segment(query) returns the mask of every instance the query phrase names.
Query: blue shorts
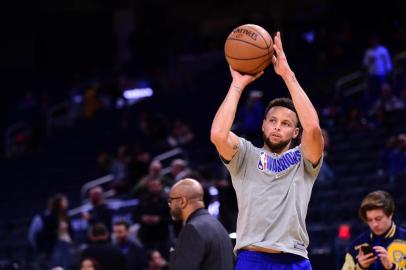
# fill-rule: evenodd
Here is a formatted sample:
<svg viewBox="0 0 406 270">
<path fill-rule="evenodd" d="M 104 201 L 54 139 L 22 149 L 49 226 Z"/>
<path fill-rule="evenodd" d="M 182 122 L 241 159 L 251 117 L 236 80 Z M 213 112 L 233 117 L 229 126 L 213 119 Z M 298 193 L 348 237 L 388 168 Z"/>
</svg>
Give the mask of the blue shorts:
<svg viewBox="0 0 406 270">
<path fill-rule="evenodd" d="M 312 270 L 311 265 L 309 260 L 303 257 L 293 254 L 287 253 L 283 253 L 273 254 L 251 251 L 247 251 L 243 250 L 238 252 L 235 270 Z"/>
</svg>

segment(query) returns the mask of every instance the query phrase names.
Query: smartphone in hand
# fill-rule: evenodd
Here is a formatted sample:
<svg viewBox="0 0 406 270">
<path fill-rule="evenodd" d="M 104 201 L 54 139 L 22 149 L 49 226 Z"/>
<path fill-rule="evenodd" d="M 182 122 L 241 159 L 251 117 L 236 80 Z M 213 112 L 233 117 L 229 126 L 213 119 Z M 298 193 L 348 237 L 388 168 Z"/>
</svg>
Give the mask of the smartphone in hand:
<svg viewBox="0 0 406 270">
<path fill-rule="evenodd" d="M 362 252 L 366 255 L 372 253 L 374 253 L 374 249 L 369 245 L 364 245 L 366 246 L 361 246 L 361 248 Z"/>
</svg>

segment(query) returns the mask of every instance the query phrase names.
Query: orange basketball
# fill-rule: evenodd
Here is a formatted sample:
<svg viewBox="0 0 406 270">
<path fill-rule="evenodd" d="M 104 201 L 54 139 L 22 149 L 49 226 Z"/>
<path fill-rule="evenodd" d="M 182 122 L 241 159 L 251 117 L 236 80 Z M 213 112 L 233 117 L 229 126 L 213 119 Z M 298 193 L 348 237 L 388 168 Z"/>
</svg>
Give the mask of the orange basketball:
<svg viewBox="0 0 406 270">
<path fill-rule="evenodd" d="M 228 63 L 232 68 L 244 74 L 254 74 L 263 70 L 271 63 L 273 52 L 273 41 L 269 33 L 265 29 L 260 26 L 252 24 L 246 24 L 238 27 L 231 32 L 227 38 L 224 49 L 225 51 L 225 56 Z"/>
</svg>

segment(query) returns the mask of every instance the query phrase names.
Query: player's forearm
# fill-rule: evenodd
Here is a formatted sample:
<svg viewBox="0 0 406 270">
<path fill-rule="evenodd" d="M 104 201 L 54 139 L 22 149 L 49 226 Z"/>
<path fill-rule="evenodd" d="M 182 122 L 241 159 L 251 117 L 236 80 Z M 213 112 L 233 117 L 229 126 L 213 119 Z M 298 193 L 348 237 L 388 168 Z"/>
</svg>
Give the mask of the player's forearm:
<svg viewBox="0 0 406 270">
<path fill-rule="evenodd" d="M 316 111 L 313 105 L 305 92 L 302 88 L 297 80 L 293 71 L 291 71 L 282 76 L 282 77 L 289 91 L 296 110 L 298 114 L 301 124 L 304 130 L 311 130 L 320 128 L 318 116 Z"/>
<path fill-rule="evenodd" d="M 228 92 L 225 98 L 219 108 L 216 114 L 212 123 L 211 132 L 211 141 L 214 143 L 220 140 L 226 140 L 227 136 L 228 136 L 235 118 L 236 113 L 239 100 L 242 93 L 243 89 L 238 85 L 231 84 Z"/>
</svg>

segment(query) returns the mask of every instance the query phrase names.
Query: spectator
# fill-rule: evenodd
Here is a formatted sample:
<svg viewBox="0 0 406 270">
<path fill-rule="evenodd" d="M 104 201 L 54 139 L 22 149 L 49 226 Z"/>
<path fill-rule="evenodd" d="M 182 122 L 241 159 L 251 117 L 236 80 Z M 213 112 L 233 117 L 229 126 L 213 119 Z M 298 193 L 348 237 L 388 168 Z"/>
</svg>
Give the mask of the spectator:
<svg viewBox="0 0 406 270">
<path fill-rule="evenodd" d="M 395 269 L 404 269 L 406 266 L 406 261 L 403 255 L 406 248 L 406 230 L 400 227 L 396 226 L 392 219 L 395 211 L 395 204 L 390 194 L 384 191 L 379 190 L 370 193 L 363 199 L 359 208 L 359 217 L 368 225 L 369 229 L 359 235 L 349 247 L 345 257 L 345 262 L 341 270 L 353 270 L 372 269 L 376 270 Z M 367 247 L 373 247 L 369 252 Z"/>
<path fill-rule="evenodd" d="M 194 135 L 189 126 L 185 123 L 179 120 L 176 120 L 174 124 L 170 134 L 168 135 L 167 140 L 168 145 L 172 147 L 173 148 L 178 146 L 182 146 L 188 143 L 193 140 L 194 136 Z"/>
<path fill-rule="evenodd" d="M 129 165 L 129 172 L 128 183 L 130 188 L 137 184 L 140 179 L 145 176 L 148 172 L 149 165 L 151 160 L 151 154 L 142 146 L 136 143 L 133 147 L 132 156 L 131 161 Z"/>
<path fill-rule="evenodd" d="M 394 183 L 397 176 L 406 173 L 406 134 L 401 134 L 397 135 L 396 147 L 390 152 L 389 157 L 388 175 L 391 183 Z"/>
<path fill-rule="evenodd" d="M 228 172 L 224 172 L 222 176 L 214 181 L 214 184 L 218 191 L 218 199 L 220 204 L 219 211 L 219 218 L 221 222 L 224 226 L 228 232 L 236 232 L 236 224 L 238 212 L 238 207 L 237 202 L 236 195 L 231 182 Z"/>
<path fill-rule="evenodd" d="M 118 221 L 114 223 L 113 228 L 114 235 L 113 239 L 115 246 L 119 248 L 125 255 L 127 260 L 127 270 L 143 270 L 146 265 L 145 260 L 145 253 L 143 248 L 139 246 L 134 242 L 129 239 L 130 228 L 130 224 L 125 221 Z"/>
<path fill-rule="evenodd" d="M 369 41 L 369 47 L 365 51 L 363 61 L 364 66 L 367 68 L 369 89 L 370 93 L 370 97 L 374 100 L 378 94 L 379 90 L 384 82 L 388 82 L 389 75 L 392 70 L 392 63 L 390 55 L 388 49 L 384 46 L 379 43 L 379 38 L 377 34 L 375 34 L 370 36 Z"/>
<path fill-rule="evenodd" d="M 391 112 L 396 110 L 400 110 L 404 109 L 404 105 L 403 105 L 401 100 L 393 94 L 392 90 L 392 86 L 388 83 L 383 83 L 380 89 L 380 96 L 375 102 L 369 112 L 369 115 L 373 115 L 373 114 L 377 113 L 378 110 L 382 108 L 384 112 Z"/>
<path fill-rule="evenodd" d="M 322 133 L 324 141 L 324 152 L 323 157 L 324 155 L 324 161 L 322 165 L 318 176 L 317 179 L 322 182 L 330 182 L 335 180 L 335 175 L 332 169 L 330 168 L 328 160 L 329 155 L 328 154 L 329 146 L 330 142 L 329 137 L 327 130 L 323 129 L 322 128 Z"/>
<path fill-rule="evenodd" d="M 161 253 L 157 250 L 150 250 L 147 255 L 148 265 L 148 266 L 147 270 L 168 270 L 168 264 L 166 260 L 162 257 Z"/>
<path fill-rule="evenodd" d="M 39 253 L 43 254 L 44 257 L 50 259 L 56 251 L 55 248 L 59 242 L 66 242 L 70 243 L 73 232 L 70 225 L 70 221 L 67 215 L 67 211 L 69 203 L 66 195 L 58 193 L 54 195 L 50 200 L 50 211 L 46 213 L 42 216 L 42 223 L 43 225 L 41 229 L 38 233 L 36 239 L 36 245 L 38 249 Z"/>
<path fill-rule="evenodd" d="M 117 151 L 117 155 L 115 159 L 113 161 L 111 168 L 111 172 L 113 175 L 114 179 L 113 186 L 115 190 L 121 191 L 126 188 L 128 184 L 129 166 L 131 159 L 130 154 L 128 150 L 128 146 L 122 145 L 118 147 Z"/>
<path fill-rule="evenodd" d="M 31 222 L 28 234 L 28 239 L 32 247 L 35 252 L 36 258 L 35 257 L 37 266 L 41 269 L 49 267 L 49 260 L 52 255 L 55 246 L 58 240 L 58 231 L 60 216 L 63 220 L 64 212 L 67 211 L 63 208 L 68 207 L 67 198 L 62 194 L 56 194 L 48 199 L 47 205 L 47 209 L 43 213 L 35 215 Z"/>
<path fill-rule="evenodd" d="M 93 188 L 89 191 L 89 195 L 90 201 L 92 205 L 92 208 L 89 212 L 83 213 L 83 218 L 88 221 L 89 225 L 92 225 L 96 223 L 103 223 L 111 233 L 112 227 L 112 211 L 105 202 L 103 192 L 103 188 L 99 186 Z"/>
<path fill-rule="evenodd" d="M 89 236 L 91 243 L 87 248 L 82 251 L 81 256 L 82 260 L 86 258 L 91 258 L 95 260 L 99 263 L 102 270 L 107 270 L 111 269 L 118 270 L 126 270 L 126 259 L 124 254 L 119 249 L 109 242 L 109 233 L 106 226 L 102 223 L 96 223 L 91 226 L 89 232 Z"/>
<path fill-rule="evenodd" d="M 148 174 L 141 178 L 138 182 L 134 187 L 132 191 L 132 195 L 138 197 L 142 194 L 145 194 L 147 191 L 147 184 L 149 180 L 156 179 L 160 179 L 162 184 L 165 188 L 171 186 L 172 184 L 169 178 L 161 175 L 162 167 L 162 163 L 158 160 L 154 160 L 150 163 L 149 167 Z"/>
<path fill-rule="evenodd" d="M 161 181 L 158 179 L 148 180 L 148 193 L 140 198 L 140 202 L 134 214 L 134 218 L 140 225 L 138 236 L 146 250 L 153 249 L 158 249 L 165 258 L 168 258 L 169 246 L 169 215 L 167 209 L 167 204 L 166 197 L 163 192 Z"/>
<path fill-rule="evenodd" d="M 102 270 L 99 264 L 95 259 L 89 258 L 85 258 L 81 260 L 80 265 L 80 270 Z"/>
<path fill-rule="evenodd" d="M 72 268 L 74 264 L 77 250 L 71 236 L 72 232 L 70 223 L 68 219 L 64 219 L 60 221 L 58 231 L 58 239 L 53 251 L 50 262 L 51 267 L 55 266 L 59 266 L 67 270 Z"/>
<path fill-rule="evenodd" d="M 170 171 L 166 176 L 171 179 L 171 185 L 183 178 L 191 172 L 189 168 L 188 167 L 186 160 L 180 159 L 174 159 L 171 163 L 170 167 Z"/>
</svg>

